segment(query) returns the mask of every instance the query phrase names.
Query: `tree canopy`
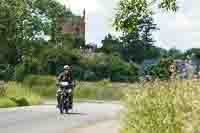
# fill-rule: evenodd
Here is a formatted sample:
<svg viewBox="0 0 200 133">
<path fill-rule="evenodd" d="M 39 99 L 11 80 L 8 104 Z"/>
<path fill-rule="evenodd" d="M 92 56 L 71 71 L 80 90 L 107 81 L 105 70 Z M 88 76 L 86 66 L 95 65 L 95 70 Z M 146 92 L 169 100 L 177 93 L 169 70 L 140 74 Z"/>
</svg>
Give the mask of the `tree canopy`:
<svg viewBox="0 0 200 133">
<path fill-rule="evenodd" d="M 117 7 L 115 16 L 114 21 L 114 25 L 117 31 L 118 30 L 119 30 L 123 32 L 133 32 L 138 24 L 142 17 L 152 15 L 153 12 L 152 11 L 150 7 L 150 6 L 154 4 L 158 4 L 158 6 L 160 9 L 164 9 L 168 11 L 176 11 L 177 9 L 177 4 L 176 0 L 151 0 L 153 1 L 145 0 L 120 0 Z"/>
</svg>

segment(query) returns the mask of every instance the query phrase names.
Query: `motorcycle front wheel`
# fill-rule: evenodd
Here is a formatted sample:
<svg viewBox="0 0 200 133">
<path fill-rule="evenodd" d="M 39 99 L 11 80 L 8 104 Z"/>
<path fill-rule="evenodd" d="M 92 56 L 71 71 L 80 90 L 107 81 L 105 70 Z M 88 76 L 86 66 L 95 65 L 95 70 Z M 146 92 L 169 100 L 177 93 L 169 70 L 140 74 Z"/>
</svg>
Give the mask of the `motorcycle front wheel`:
<svg viewBox="0 0 200 133">
<path fill-rule="evenodd" d="M 60 99 L 60 104 L 59 109 L 61 114 L 63 114 L 65 109 L 64 100 L 63 96 L 61 96 Z"/>
</svg>

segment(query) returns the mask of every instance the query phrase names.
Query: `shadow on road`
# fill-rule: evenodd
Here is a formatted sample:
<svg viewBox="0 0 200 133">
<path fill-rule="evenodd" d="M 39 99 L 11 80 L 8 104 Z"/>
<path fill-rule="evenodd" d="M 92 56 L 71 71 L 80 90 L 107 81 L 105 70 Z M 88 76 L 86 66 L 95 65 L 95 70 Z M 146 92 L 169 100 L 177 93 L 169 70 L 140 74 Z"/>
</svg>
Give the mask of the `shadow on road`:
<svg viewBox="0 0 200 133">
<path fill-rule="evenodd" d="M 81 116 L 88 115 L 85 113 L 79 113 L 74 112 L 70 113 L 64 113 L 67 115 L 76 115 Z"/>
</svg>

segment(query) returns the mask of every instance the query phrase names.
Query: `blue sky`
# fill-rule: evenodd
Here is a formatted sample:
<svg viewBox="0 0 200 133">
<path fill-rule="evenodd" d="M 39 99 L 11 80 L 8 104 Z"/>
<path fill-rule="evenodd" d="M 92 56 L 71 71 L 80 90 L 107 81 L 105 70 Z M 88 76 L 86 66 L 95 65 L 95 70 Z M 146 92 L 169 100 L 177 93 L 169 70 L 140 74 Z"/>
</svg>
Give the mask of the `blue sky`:
<svg viewBox="0 0 200 133">
<path fill-rule="evenodd" d="M 175 13 L 167 13 L 162 11 L 158 11 L 154 17 L 155 19 L 155 23 L 157 23 L 160 30 L 154 33 L 154 37 L 156 41 L 156 45 L 165 48 L 170 48 L 175 47 L 182 50 L 194 47 L 196 48 L 200 48 L 200 10 L 199 6 L 200 4 L 200 0 L 177 0 L 180 7 L 179 11 Z M 116 6 L 118 0 L 68 0 L 71 8 L 73 12 L 80 15 L 85 7 L 87 16 L 86 25 L 86 39 L 87 43 L 94 42 L 101 46 L 101 41 L 105 36 L 106 34 L 111 33 L 116 33 L 112 27 L 112 19 L 114 15 Z M 58 0 L 62 3 L 67 3 L 66 0 Z"/>
</svg>

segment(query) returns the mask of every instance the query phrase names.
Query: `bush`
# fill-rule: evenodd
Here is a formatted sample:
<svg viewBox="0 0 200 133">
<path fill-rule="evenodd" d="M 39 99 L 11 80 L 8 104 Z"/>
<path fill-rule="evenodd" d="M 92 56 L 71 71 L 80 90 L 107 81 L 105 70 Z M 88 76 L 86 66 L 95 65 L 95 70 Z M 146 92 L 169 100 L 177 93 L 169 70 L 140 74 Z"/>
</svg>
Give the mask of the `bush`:
<svg viewBox="0 0 200 133">
<path fill-rule="evenodd" d="M 125 62 L 118 57 L 116 56 L 112 56 L 111 59 L 111 67 L 110 65 L 111 71 L 111 80 L 114 81 L 136 81 L 138 76 L 138 71 L 137 67 L 133 64 L 130 64 Z"/>
<path fill-rule="evenodd" d="M 26 75 L 26 73 L 25 66 L 20 64 L 16 66 L 15 69 L 14 76 L 14 80 L 22 82 L 20 81 L 23 81 Z"/>
<path fill-rule="evenodd" d="M 138 70 L 136 66 L 136 65 L 128 63 L 124 61 L 117 55 L 108 55 L 101 53 L 91 53 L 93 54 L 89 54 L 83 55 L 80 60 L 80 67 L 81 67 L 83 72 L 84 72 L 83 80 L 93 81 L 96 80 L 110 79 L 113 81 L 136 81 L 138 76 Z M 79 70 L 81 70 L 80 68 Z"/>
<path fill-rule="evenodd" d="M 96 81 L 97 79 L 97 77 L 95 73 L 91 71 L 88 70 L 84 72 L 84 76 L 83 80 L 88 81 Z"/>
<path fill-rule="evenodd" d="M 82 80 L 84 76 L 84 71 L 85 71 L 81 66 L 77 65 L 73 65 L 72 68 L 73 74 L 72 72 L 73 75 L 71 76 L 75 77 L 76 80 Z"/>
<path fill-rule="evenodd" d="M 44 87 L 44 86 L 46 87 L 51 86 L 55 86 L 56 82 L 55 77 L 49 76 L 34 75 L 30 75 L 26 77 L 24 81 L 24 83 L 30 87 L 37 86 Z"/>
<path fill-rule="evenodd" d="M 158 79 L 157 78 L 162 80 L 166 80 L 170 78 L 170 74 L 169 69 L 170 65 L 174 64 L 173 63 L 173 59 L 169 58 L 162 58 L 164 59 L 160 59 L 162 60 L 157 64 L 150 65 L 145 68 L 146 73 L 147 72 L 146 74 L 151 75 L 154 79 Z"/>
<path fill-rule="evenodd" d="M 13 78 L 14 68 L 14 67 L 8 64 L 0 64 L 0 80 L 6 80 L 7 81 L 12 79 Z"/>
</svg>

